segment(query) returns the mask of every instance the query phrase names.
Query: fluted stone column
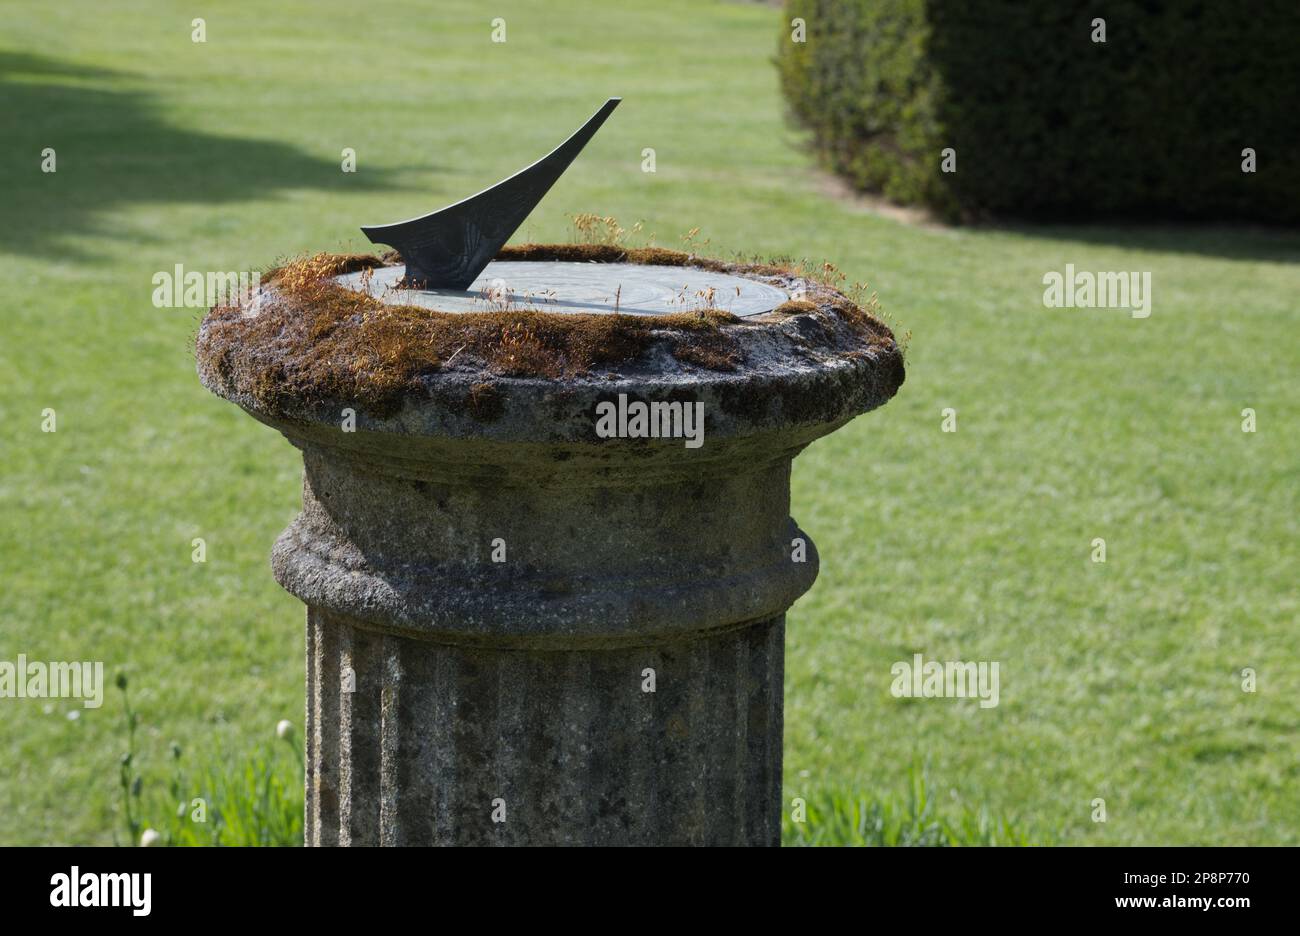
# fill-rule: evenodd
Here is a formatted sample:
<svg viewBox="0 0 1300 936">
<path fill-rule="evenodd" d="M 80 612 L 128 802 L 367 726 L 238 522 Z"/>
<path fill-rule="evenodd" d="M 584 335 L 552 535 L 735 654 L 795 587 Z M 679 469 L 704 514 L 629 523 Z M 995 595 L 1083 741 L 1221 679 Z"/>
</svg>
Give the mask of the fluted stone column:
<svg viewBox="0 0 1300 936">
<path fill-rule="evenodd" d="M 732 372 L 697 369 L 662 353 L 613 374 L 563 379 L 506 378 L 460 370 L 431 375 L 428 392 L 382 418 L 360 410 L 354 432 L 341 430 L 337 404 L 273 411 L 200 365 L 205 383 L 278 430 L 303 451 L 303 511 L 276 543 L 272 563 L 277 581 L 307 604 L 307 842 L 312 845 L 554 844 L 780 844 L 785 612 L 817 577 L 817 551 L 789 515 L 791 459 L 807 444 L 889 398 L 902 380 L 901 358 L 891 340 L 870 342 L 832 316 L 775 314 L 741 334 L 743 362 Z M 689 449 L 681 439 L 606 439 L 594 433 L 598 402 L 626 400 L 704 403 L 704 445 Z"/>
</svg>

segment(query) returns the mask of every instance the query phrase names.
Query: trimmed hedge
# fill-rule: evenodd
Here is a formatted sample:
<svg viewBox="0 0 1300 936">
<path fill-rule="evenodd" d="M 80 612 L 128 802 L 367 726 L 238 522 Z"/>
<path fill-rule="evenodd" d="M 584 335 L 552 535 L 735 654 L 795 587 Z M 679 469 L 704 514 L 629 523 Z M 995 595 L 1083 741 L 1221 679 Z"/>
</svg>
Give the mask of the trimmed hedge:
<svg viewBox="0 0 1300 936">
<path fill-rule="evenodd" d="M 1053 220 L 1124 216 L 1300 222 L 1300 1 L 1256 0 L 1251 4 L 1097 0 L 787 0 L 778 61 L 784 91 L 796 117 L 810 128 L 822 159 L 856 187 L 907 204 L 924 204 L 949 219 L 1006 216 Z M 806 43 L 792 42 L 790 21 L 797 16 L 806 21 Z M 941 150 L 955 149 L 957 172 L 940 172 Z M 1242 173 L 1243 148 L 1256 150 L 1257 172 Z M 1105 18 L 1106 43 L 1092 42 L 1093 18 Z"/>
</svg>

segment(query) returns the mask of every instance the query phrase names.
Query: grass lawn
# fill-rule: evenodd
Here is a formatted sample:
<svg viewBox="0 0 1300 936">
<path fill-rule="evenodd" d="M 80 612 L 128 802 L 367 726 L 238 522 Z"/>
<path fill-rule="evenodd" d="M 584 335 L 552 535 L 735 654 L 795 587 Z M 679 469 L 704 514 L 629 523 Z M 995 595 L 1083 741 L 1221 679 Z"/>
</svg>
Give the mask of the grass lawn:
<svg viewBox="0 0 1300 936">
<path fill-rule="evenodd" d="M 140 721 L 137 764 L 164 777 L 170 744 L 235 765 L 267 741 L 278 719 L 303 720 L 303 608 L 271 579 L 269 546 L 298 509 L 300 457 L 284 440 L 198 386 L 191 353 L 199 310 L 153 308 L 151 276 L 158 270 L 248 270 L 303 251 L 371 248 L 356 228 L 435 208 L 491 184 L 547 151 L 613 94 L 626 100 L 515 240 L 567 240 L 570 214 L 589 211 L 639 221 L 666 247 L 697 225 L 710 251 L 825 257 L 877 291 L 887 312 L 912 333 L 907 381 L 896 400 L 812 447 L 794 463 L 794 514 L 823 555 L 820 581 L 790 612 L 786 690 L 785 795 L 828 807 L 862 796 L 907 797 L 922 763 L 931 810 L 957 825 L 982 810 L 1039 841 L 1093 844 L 1300 843 L 1300 640 L 1297 636 L 1297 544 L 1300 540 L 1300 389 L 1297 370 L 1300 234 L 1200 228 L 942 229 L 902 225 L 831 197 L 784 115 L 772 61 L 781 17 L 765 4 L 662 0 L 632 4 L 473 2 L 224 4 L 181 10 L 171 3 L 7 3 L 0 56 L 0 660 L 104 660 L 109 674 L 127 671 Z M 72 701 L 0 700 L 0 843 L 109 843 L 117 820 L 117 760 L 124 747 L 121 701 L 111 688 L 97 711 Z M 929 659 L 999 661 L 1001 704 L 892 698 L 890 665 L 919 651 Z M 1152 316 L 1043 306 L 1041 277 L 1069 262 L 1081 270 L 1151 271 Z M 207 15 L 207 43 L 191 42 L 192 16 Z M 491 17 L 506 18 L 507 43 L 491 43 Z M 42 148 L 56 149 L 57 173 L 40 172 Z M 357 173 L 339 171 L 342 148 L 356 150 Z M 191 562 L 192 538 L 206 539 L 208 562 Z M 1257 411 L 1258 432 L 1240 431 L 1244 407 Z M 1107 540 L 1107 562 L 1089 561 L 1095 537 Z M 944 407 L 957 410 L 957 432 L 941 432 Z M 57 411 L 57 433 L 41 432 L 43 409 Z M 657 172 L 641 172 L 643 148 L 655 148 Z M 1257 692 L 1240 689 L 1245 667 L 1257 671 Z M 1096 797 L 1105 798 L 1107 822 L 1091 821 Z"/>
</svg>

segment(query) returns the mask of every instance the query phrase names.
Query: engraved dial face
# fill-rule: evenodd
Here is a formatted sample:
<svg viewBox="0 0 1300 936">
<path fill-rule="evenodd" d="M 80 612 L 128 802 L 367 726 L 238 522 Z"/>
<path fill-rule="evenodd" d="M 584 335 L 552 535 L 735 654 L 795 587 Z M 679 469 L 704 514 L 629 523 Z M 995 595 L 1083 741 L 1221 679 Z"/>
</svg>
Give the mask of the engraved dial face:
<svg viewBox="0 0 1300 936">
<path fill-rule="evenodd" d="M 339 283 L 390 303 L 416 305 L 449 312 L 517 311 L 534 310 L 561 313 L 660 315 L 711 307 L 742 317 L 768 312 L 790 299 L 788 292 L 761 282 L 729 274 L 691 268 L 622 263 L 492 261 L 466 291 L 450 290 L 397 289 L 404 270 L 398 266 L 337 277 Z"/>
</svg>

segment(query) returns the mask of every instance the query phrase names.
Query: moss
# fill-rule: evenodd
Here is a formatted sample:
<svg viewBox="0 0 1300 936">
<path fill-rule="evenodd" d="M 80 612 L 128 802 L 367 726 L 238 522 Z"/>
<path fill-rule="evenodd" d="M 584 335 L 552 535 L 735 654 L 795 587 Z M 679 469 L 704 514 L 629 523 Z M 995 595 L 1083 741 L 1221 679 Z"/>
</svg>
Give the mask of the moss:
<svg viewBox="0 0 1300 936">
<path fill-rule="evenodd" d="M 290 263 L 272 268 L 262 275 L 261 281 L 267 283 L 275 282 L 285 276 L 297 278 L 315 279 L 337 276 L 357 272 L 366 269 L 377 269 L 397 260 L 366 254 L 349 254 L 337 255 L 321 253 L 304 260 L 291 261 Z"/>
<path fill-rule="evenodd" d="M 673 338 L 670 352 L 677 360 L 715 371 L 732 371 L 740 362 L 741 356 L 734 340 L 720 330 L 710 332 L 697 332 L 688 340 Z"/>
<path fill-rule="evenodd" d="M 320 255 L 282 265 L 266 277 L 278 295 L 252 316 L 238 306 L 216 307 L 207 316 L 196 349 L 200 365 L 228 389 L 245 392 L 270 412 L 282 412 L 290 401 L 355 401 L 382 415 L 396 411 L 406 394 L 420 390 L 421 377 L 462 360 L 504 377 L 572 377 L 598 367 L 625 363 L 638 357 L 665 332 L 672 351 L 701 366 L 725 370 L 737 364 L 736 344 L 722 332 L 722 326 L 738 320 L 728 313 L 709 309 L 658 316 L 602 315 L 559 315 L 538 311 L 447 313 L 409 305 L 392 305 L 330 281 L 341 273 L 383 266 L 378 257 Z M 501 414 L 487 383 L 474 391 L 465 408 L 478 419 L 491 420 Z"/>
<path fill-rule="evenodd" d="M 805 314 L 816 312 L 818 308 L 816 304 L 806 300 L 789 300 L 772 310 L 772 314 L 785 315 L 794 315 Z"/>
<path fill-rule="evenodd" d="M 659 341 L 679 361 L 711 370 L 732 371 L 743 359 L 732 329 L 741 320 L 713 307 L 656 316 L 593 314 L 558 314 L 533 310 L 448 313 L 411 305 L 394 305 L 336 283 L 332 276 L 386 266 L 391 256 L 319 254 L 284 264 L 265 275 L 264 282 L 273 288 L 254 315 L 240 306 L 214 307 L 205 319 L 195 348 L 200 369 L 226 392 L 247 395 L 270 413 L 283 414 L 296 403 L 358 403 L 382 417 L 396 411 L 408 395 L 423 393 L 428 375 L 456 367 L 474 368 L 486 376 L 566 378 L 636 361 Z M 608 245 L 524 245 L 504 248 L 498 259 L 625 262 L 698 267 L 748 275 L 799 275 L 789 268 L 708 260 L 664 248 L 624 248 Z M 501 396 L 488 378 L 475 385 L 462 405 L 473 418 L 487 422 L 501 417 Z M 888 329 L 852 302 L 832 290 L 836 312 L 864 335 L 892 343 Z M 811 302 L 788 302 L 778 310 L 788 315 L 820 308 Z"/>
<path fill-rule="evenodd" d="M 875 299 L 870 300 L 864 308 L 838 292 L 831 292 L 828 298 L 828 309 L 849 325 L 871 347 L 896 346 L 896 342 L 892 331 L 879 320 L 873 313 L 876 309 Z"/>
</svg>

